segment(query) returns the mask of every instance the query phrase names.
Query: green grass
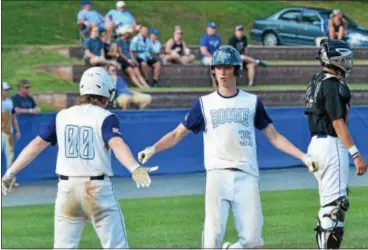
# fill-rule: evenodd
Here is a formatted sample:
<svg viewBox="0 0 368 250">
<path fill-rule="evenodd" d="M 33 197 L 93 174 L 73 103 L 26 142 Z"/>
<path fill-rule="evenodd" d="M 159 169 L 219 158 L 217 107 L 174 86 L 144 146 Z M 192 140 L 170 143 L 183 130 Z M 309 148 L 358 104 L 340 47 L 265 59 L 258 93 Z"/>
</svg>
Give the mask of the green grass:
<svg viewBox="0 0 368 250">
<path fill-rule="evenodd" d="M 340 1 L 254 1 L 181 1 L 170 2 L 163 1 L 127 1 L 127 8 L 137 18 L 139 22 L 159 29 L 161 36 L 161 41 L 165 41 L 172 36 L 173 26 L 181 25 L 185 33 L 185 39 L 190 44 L 198 44 L 200 35 L 205 31 L 206 22 L 211 20 L 217 23 L 219 33 L 225 43 L 232 33 L 235 26 L 243 23 L 248 33 L 255 19 L 265 17 L 282 8 L 293 6 L 301 6 L 322 7 L 331 9 L 338 8 L 351 17 L 363 26 L 368 28 L 367 2 L 349 1 L 344 2 Z M 8 1 L 2 1 L 2 12 L 7 14 L 2 16 L 2 43 L 7 45 L 34 44 L 75 44 L 79 35 L 76 24 L 76 15 L 80 8 L 80 1 Z M 105 15 L 109 9 L 114 8 L 116 1 L 93 1 L 94 6 L 101 14 Z"/>
<path fill-rule="evenodd" d="M 40 92 L 74 92 L 78 91 L 78 85 L 69 82 L 35 69 L 34 66 L 41 64 L 47 65 L 50 64 L 80 64 L 81 60 L 66 58 L 56 53 L 40 50 L 42 49 L 36 49 L 28 51 L 21 51 L 14 49 L 3 49 L 1 54 L 2 60 L 2 80 L 8 82 L 13 88 L 11 94 L 17 91 L 16 85 L 19 79 L 27 79 L 31 81 L 32 88 L 31 92 L 35 93 Z"/>
<path fill-rule="evenodd" d="M 204 203 L 203 196 L 184 196 L 180 197 L 122 200 L 120 204 L 124 214 L 130 247 L 138 248 L 201 248 L 201 236 L 204 214 Z M 264 219 L 264 226 L 263 235 L 265 243 L 265 248 L 316 248 L 314 230 L 318 208 L 318 195 L 316 190 L 300 190 L 298 191 L 277 191 L 261 193 Z M 53 243 L 53 205 L 43 205 L 41 206 L 23 206 L 6 208 L 2 208 L 2 232 L 3 248 L 51 248 Z M 368 243 L 366 239 L 366 211 L 368 200 L 367 187 L 354 187 L 350 197 L 351 207 L 346 217 L 346 228 L 342 248 L 368 248 Z M 99 248 L 100 244 L 90 224 L 88 224 L 84 231 L 80 245 L 81 248 Z M 233 242 L 237 240 L 237 235 L 231 215 L 228 222 L 228 229 L 224 239 Z"/>
</svg>

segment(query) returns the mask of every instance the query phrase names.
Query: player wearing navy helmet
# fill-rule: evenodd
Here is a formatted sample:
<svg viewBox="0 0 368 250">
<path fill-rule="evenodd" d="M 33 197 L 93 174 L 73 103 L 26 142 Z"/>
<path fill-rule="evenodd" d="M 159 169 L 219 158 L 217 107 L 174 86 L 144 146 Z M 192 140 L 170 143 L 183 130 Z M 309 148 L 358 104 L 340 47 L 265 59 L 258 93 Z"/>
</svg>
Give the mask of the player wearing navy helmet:
<svg viewBox="0 0 368 250">
<path fill-rule="evenodd" d="M 175 145 L 191 132 L 195 133 L 203 132 L 204 140 L 204 162 L 206 173 L 205 218 L 202 242 L 203 248 L 221 248 L 230 207 L 233 212 L 235 223 L 239 236 L 239 240 L 233 244 L 225 243 L 223 247 L 240 248 L 255 248 L 263 245 L 262 232 L 263 221 L 259 191 L 259 174 L 256 151 L 255 129 L 261 130 L 275 147 L 303 161 L 308 167 L 310 171 L 314 171 L 318 168 L 312 158 L 302 152 L 276 131 L 261 101 L 257 96 L 238 89 L 236 85 L 236 79 L 242 75 L 242 63 L 239 52 L 231 46 L 222 46 L 213 54 L 211 66 L 211 73 L 217 84 L 217 91 L 197 99 L 183 121 L 172 131 L 167 134 L 155 144 L 141 151 L 138 156 L 139 160 L 144 163 L 154 155 Z"/>
</svg>

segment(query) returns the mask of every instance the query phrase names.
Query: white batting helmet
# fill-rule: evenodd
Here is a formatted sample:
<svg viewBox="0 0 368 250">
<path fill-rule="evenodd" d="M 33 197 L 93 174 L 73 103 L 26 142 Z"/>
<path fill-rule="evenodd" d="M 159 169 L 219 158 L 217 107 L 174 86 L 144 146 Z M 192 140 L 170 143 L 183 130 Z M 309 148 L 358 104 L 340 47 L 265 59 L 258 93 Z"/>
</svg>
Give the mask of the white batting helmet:
<svg viewBox="0 0 368 250">
<path fill-rule="evenodd" d="M 101 67 L 92 67 L 84 72 L 80 81 L 80 87 L 79 91 L 81 96 L 88 94 L 102 96 L 107 97 L 111 102 L 114 98 L 115 92 L 114 81 L 111 75 L 105 68 Z"/>
</svg>

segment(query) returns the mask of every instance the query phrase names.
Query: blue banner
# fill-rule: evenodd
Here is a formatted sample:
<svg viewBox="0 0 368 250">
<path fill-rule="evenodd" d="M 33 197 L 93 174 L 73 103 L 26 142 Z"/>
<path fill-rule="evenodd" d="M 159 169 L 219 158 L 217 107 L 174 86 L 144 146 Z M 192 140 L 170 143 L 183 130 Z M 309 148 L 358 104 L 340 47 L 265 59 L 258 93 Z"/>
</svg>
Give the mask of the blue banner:
<svg viewBox="0 0 368 250">
<path fill-rule="evenodd" d="M 115 112 L 121 120 L 121 134 L 135 156 L 144 148 L 153 144 L 168 132 L 174 129 L 183 119 L 188 110 L 149 110 L 145 111 L 119 111 Z M 157 174 L 179 174 L 199 172 L 204 171 L 203 160 L 203 134 L 190 134 L 174 147 L 153 157 L 147 165 L 152 166 L 159 164 L 160 168 Z M 310 140 L 307 121 L 302 108 L 269 108 L 267 110 L 277 130 L 303 151 L 306 151 Z M 18 182 L 24 182 L 35 181 L 48 178 L 56 178 L 55 169 L 58 146 L 50 146 L 39 155 L 33 162 L 18 175 Z M 273 147 L 261 132 L 257 130 L 257 146 L 259 167 L 263 169 L 270 168 L 281 168 L 301 165 L 300 161 L 285 154 Z M 349 126 L 353 139 L 365 158 L 368 159 L 368 106 L 353 107 L 349 120 Z M 18 116 L 18 120 L 22 133 L 21 139 L 16 142 L 15 152 L 16 156 L 39 132 L 48 122 L 54 114 L 49 113 L 38 116 Z M 130 176 L 127 170 L 113 157 L 113 169 L 116 176 Z M 2 174 L 6 171 L 4 155 L 2 152 Z"/>
</svg>

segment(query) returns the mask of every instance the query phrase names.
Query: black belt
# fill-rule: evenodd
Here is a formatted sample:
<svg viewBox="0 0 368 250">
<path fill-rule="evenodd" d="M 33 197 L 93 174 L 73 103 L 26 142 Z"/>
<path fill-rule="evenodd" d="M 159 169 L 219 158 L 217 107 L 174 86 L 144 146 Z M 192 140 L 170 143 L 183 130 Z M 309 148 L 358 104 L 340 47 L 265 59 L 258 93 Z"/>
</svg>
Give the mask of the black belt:
<svg viewBox="0 0 368 250">
<path fill-rule="evenodd" d="M 226 170 L 235 171 L 243 171 L 241 169 L 237 168 L 225 168 Z"/>
<path fill-rule="evenodd" d="M 90 177 L 89 176 L 90 180 L 104 180 L 105 176 L 106 175 L 102 175 L 98 176 L 94 176 Z M 68 180 L 69 178 L 69 176 L 60 175 L 59 178 L 60 176 L 60 180 Z"/>
<path fill-rule="evenodd" d="M 316 136 L 318 138 L 327 138 L 329 136 L 337 138 L 335 137 L 337 136 L 325 134 L 315 134 L 311 136 Z"/>
<path fill-rule="evenodd" d="M 326 134 L 321 134 L 317 135 L 317 138 L 327 138 L 328 135 Z"/>
</svg>

